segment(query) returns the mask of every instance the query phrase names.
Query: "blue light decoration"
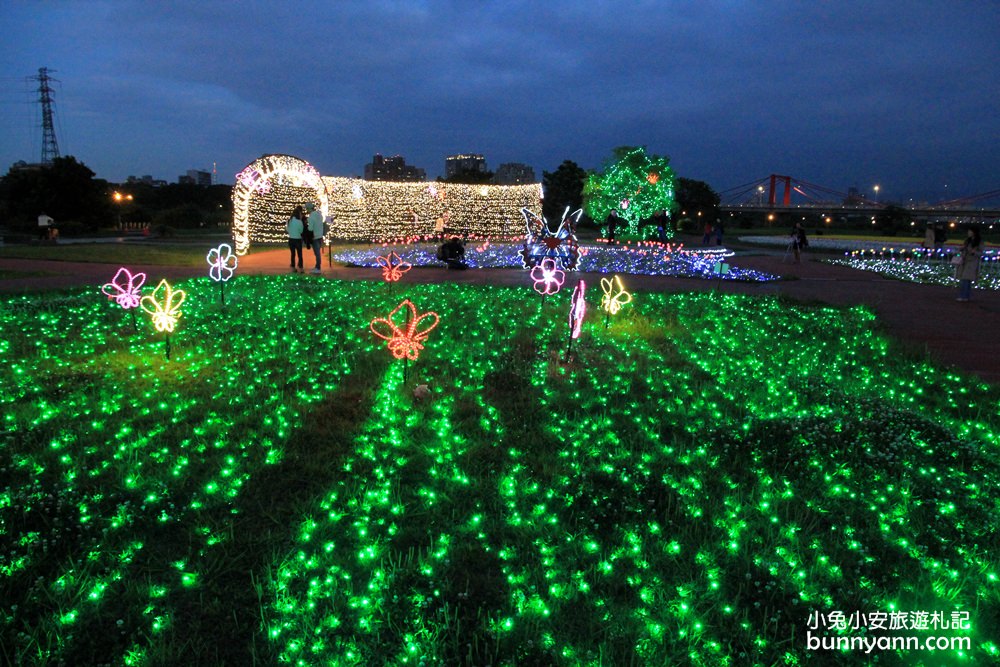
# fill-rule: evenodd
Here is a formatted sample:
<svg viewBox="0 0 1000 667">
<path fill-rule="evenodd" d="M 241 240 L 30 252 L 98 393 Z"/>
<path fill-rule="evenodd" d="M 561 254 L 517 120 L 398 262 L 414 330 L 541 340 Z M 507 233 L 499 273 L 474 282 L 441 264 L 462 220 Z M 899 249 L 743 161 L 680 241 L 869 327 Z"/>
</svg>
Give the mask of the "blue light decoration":
<svg viewBox="0 0 1000 667">
<path fill-rule="evenodd" d="M 831 264 L 845 266 L 859 270 L 868 271 L 900 280 L 918 283 L 952 286 L 957 285 L 958 281 L 955 277 L 955 266 L 950 262 L 957 256 L 955 248 L 925 249 L 913 247 L 884 247 L 880 249 L 863 249 L 845 253 L 845 259 L 827 260 Z M 979 276 L 972 286 L 977 289 L 994 290 L 1000 289 L 1000 252 L 987 250 L 980 257 Z"/>
<path fill-rule="evenodd" d="M 582 272 L 680 277 L 704 279 L 719 279 L 713 268 L 719 261 L 733 257 L 734 252 L 723 248 L 709 248 L 686 250 L 677 245 L 648 241 L 628 245 L 609 247 L 602 244 L 577 246 L 579 253 L 576 270 Z M 404 260 L 414 266 L 441 266 L 436 256 L 437 244 L 413 244 L 344 250 L 332 253 L 332 260 L 359 267 L 379 267 L 378 255 L 392 249 Z M 509 268 L 523 268 L 522 244 L 492 242 L 481 244 L 466 252 L 465 261 L 471 269 Z M 731 266 L 729 272 L 722 276 L 723 280 L 762 282 L 777 280 L 778 276 L 754 270 Z"/>
<path fill-rule="evenodd" d="M 540 217 L 526 208 L 521 209 L 526 225 L 527 232 L 523 248 L 520 252 L 523 268 L 530 269 L 540 264 L 545 259 L 550 258 L 556 261 L 565 270 L 572 270 L 576 269 L 580 254 L 576 234 L 576 226 L 582 214 L 582 208 L 570 215 L 568 206 L 564 212 L 559 226 L 555 234 L 551 231 L 544 217 Z"/>
</svg>

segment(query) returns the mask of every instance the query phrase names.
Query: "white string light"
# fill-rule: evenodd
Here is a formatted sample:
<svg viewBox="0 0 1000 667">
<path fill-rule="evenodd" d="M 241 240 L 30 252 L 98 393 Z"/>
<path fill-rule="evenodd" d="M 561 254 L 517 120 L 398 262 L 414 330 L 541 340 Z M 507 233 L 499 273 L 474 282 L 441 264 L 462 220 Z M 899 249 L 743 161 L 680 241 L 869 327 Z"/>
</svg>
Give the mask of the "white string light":
<svg viewBox="0 0 1000 667">
<path fill-rule="evenodd" d="M 233 234 L 237 255 L 245 254 L 251 243 L 280 243 L 286 240 L 286 222 L 295 206 L 315 201 L 326 219 L 330 220 L 327 236 L 356 241 L 385 242 L 395 239 L 434 235 L 436 221 L 443 220 L 446 234 L 481 237 L 516 236 L 523 233 L 522 208 L 539 208 L 542 190 L 539 184 L 503 186 L 494 185 L 366 181 L 341 177 L 324 177 L 306 161 L 287 155 L 266 155 L 248 165 L 237 177 L 233 192 L 234 212 Z"/>
</svg>

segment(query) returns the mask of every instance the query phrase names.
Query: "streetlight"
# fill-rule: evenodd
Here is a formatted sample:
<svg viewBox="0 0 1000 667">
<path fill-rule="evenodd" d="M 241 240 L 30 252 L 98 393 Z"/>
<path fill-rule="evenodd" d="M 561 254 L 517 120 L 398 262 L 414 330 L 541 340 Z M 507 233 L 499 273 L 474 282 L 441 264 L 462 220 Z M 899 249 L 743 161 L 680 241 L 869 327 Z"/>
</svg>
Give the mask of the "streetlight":
<svg viewBox="0 0 1000 667">
<path fill-rule="evenodd" d="M 876 184 L 873 189 L 874 191 L 875 199 L 875 203 L 879 202 L 878 201 L 878 195 L 880 187 L 880 186 Z"/>
<path fill-rule="evenodd" d="M 118 191 L 114 191 L 112 196 L 113 201 L 117 204 L 117 227 L 121 230 L 121 209 L 124 204 L 130 202 L 134 199 L 132 194 L 124 194 Z"/>
</svg>

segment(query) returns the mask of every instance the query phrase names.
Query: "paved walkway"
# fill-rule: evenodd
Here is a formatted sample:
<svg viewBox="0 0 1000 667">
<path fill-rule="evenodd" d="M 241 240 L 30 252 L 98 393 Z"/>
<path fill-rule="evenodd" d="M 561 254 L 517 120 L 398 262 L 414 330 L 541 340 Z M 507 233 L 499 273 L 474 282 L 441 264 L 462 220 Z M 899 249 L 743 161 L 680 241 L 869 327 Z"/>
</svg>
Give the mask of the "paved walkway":
<svg viewBox="0 0 1000 667">
<path fill-rule="evenodd" d="M 992 383 L 1000 384 L 1000 346 L 995 338 L 1000 331 L 1000 290 L 974 290 L 971 303 L 956 303 L 957 290 L 946 287 L 910 283 L 882 278 L 873 273 L 820 263 L 811 258 L 801 264 L 786 263 L 781 253 L 740 246 L 730 264 L 784 276 L 788 279 L 769 283 L 722 283 L 723 292 L 778 295 L 806 302 L 822 302 L 839 305 L 864 304 L 873 308 L 885 330 L 919 350 L 927 350 L 937 361 L 969 371 Z M 108 283 L 118 268 L 114 265 L 70 262 L 0 259 L 0 270 L 37 274 L 16 278 L 0 279 L 0 293 L 14 293 Z M 407 274 L 407 280 L 423 283 L 446 282 L 531 286 L 526 271 L 511 269 L 454 271 L 418 266 Z M 670 292 L 707 291 L 715 288 L 715 281 L 651 276 L 632 276 L 628 282 L 632 289 Z M 287 274 L 287 249 L 253 253 L 240 259 L 241 274 Z M 145 271 L 152 282 L 164 277 L 172 280 L 205 275 L 205 269 L 161 266 L 131 266 L 132 271 Z M 325 278 L 381 280 L 380 269 L 333 267 L 322 270 Z M 596 282 L 600 274 L 590 276 Z"/>
</svg>

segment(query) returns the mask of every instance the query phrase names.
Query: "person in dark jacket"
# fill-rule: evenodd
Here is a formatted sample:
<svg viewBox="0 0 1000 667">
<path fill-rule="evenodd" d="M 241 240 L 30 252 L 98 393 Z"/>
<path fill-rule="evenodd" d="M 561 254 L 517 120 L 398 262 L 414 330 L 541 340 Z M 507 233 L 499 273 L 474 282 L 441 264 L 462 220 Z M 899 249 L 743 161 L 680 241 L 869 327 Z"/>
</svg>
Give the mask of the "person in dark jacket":
<svg viewBox="0 0 1000 667">
<path fill-rule="evenodd" d="M 808 242 L 805 229 L 801 222 L 796 222 L 792 230 L 790 240 L 794 253 L 795 263 L 799 263 L 801 258 L 801 253 L 808 248 Z"/>
<path fill-rule="evenodd" d="M 437 257 L 448 264 L 449 269 L 465 270 L 469 267 L 464 261 L 465 248 L 463 242 L 456 236 L 453 237 L 441 245 L 438 250 Z"/>
</svg>

